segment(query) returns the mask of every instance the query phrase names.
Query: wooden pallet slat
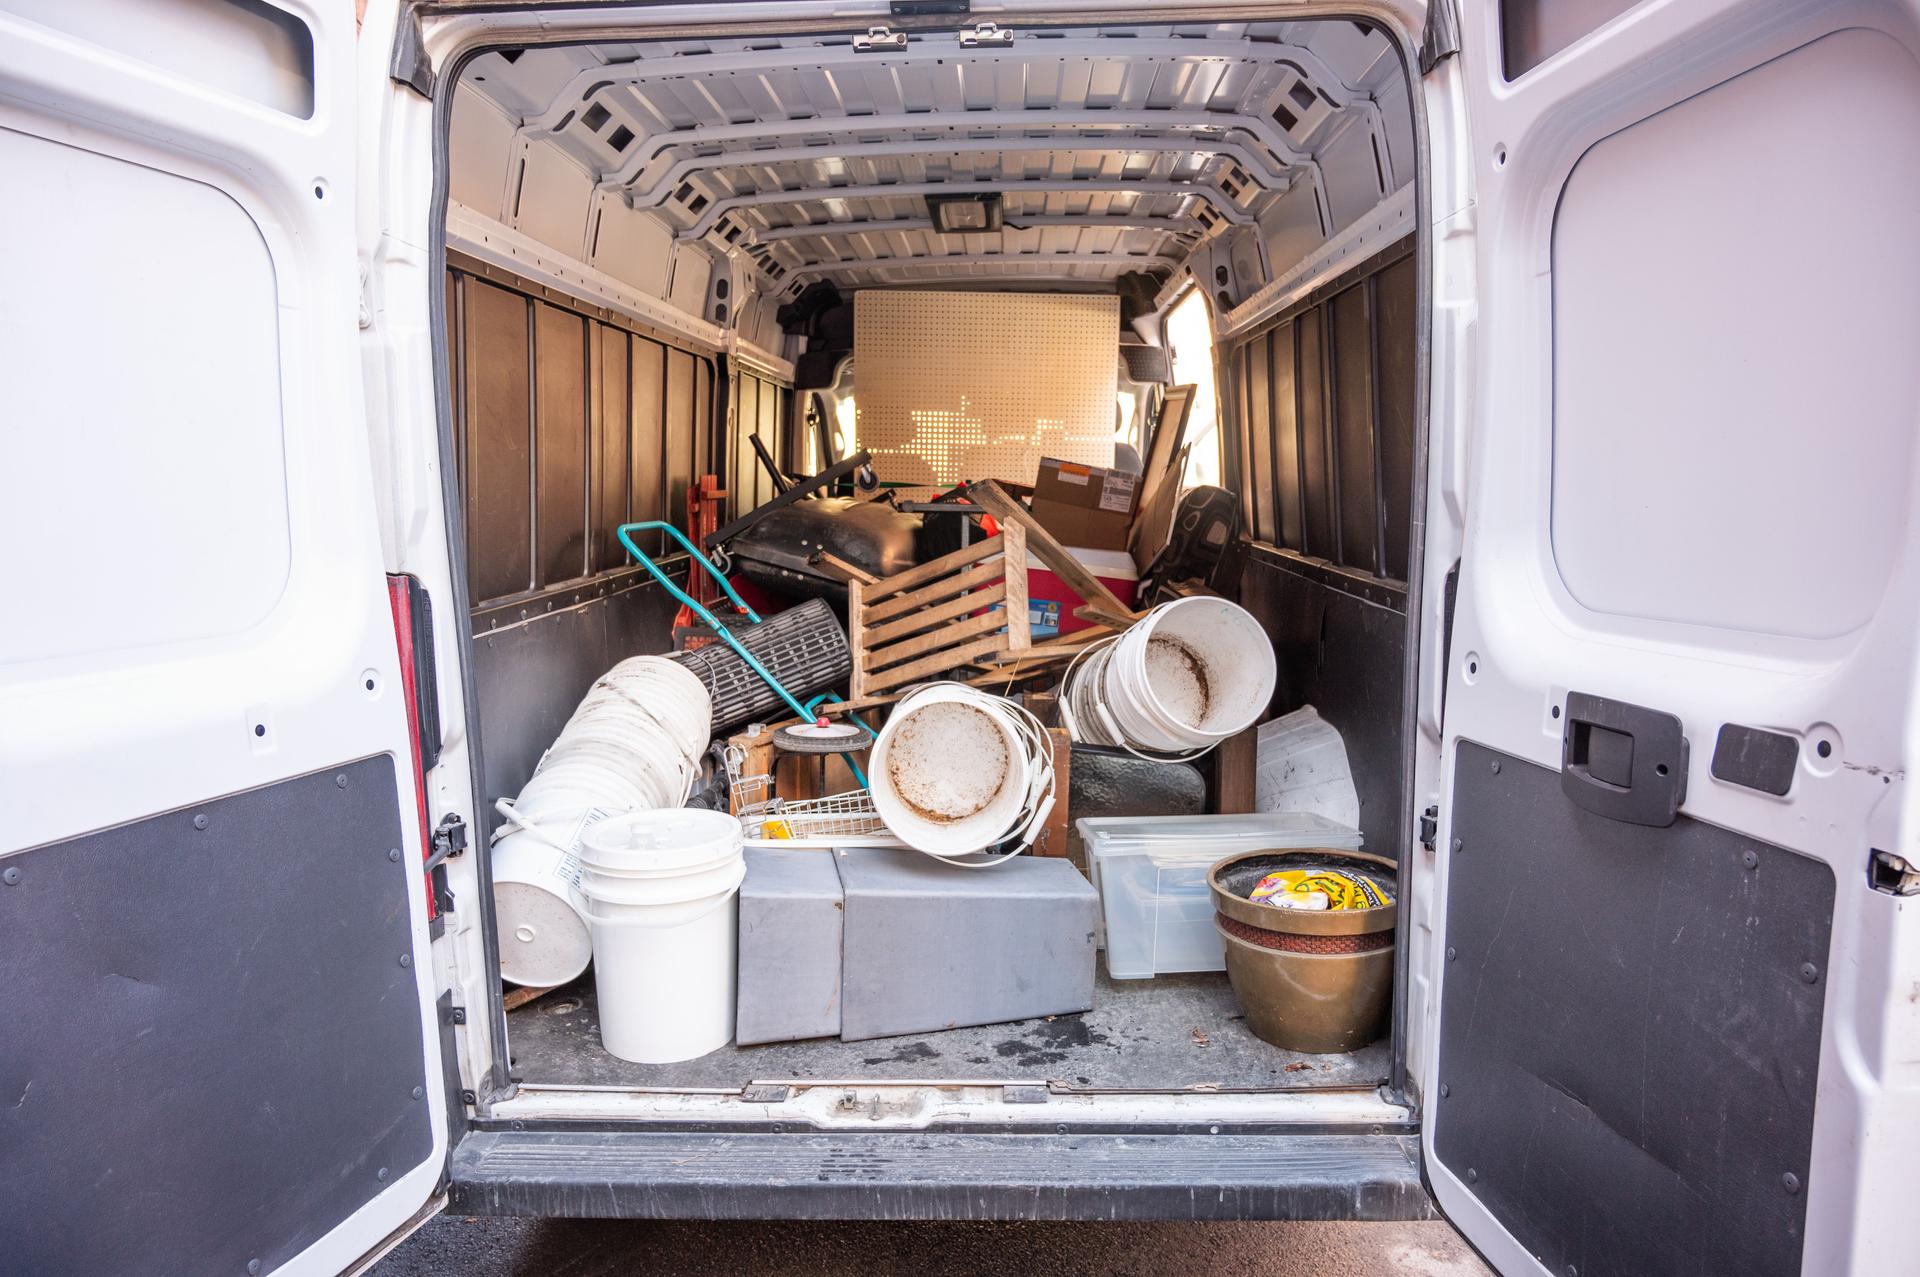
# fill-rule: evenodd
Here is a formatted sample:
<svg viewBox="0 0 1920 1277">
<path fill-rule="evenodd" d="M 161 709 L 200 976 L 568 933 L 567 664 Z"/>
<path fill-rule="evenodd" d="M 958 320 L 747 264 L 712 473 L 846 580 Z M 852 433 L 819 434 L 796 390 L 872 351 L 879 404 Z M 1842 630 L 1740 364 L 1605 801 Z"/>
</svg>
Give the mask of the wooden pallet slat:
<svg viewBox="0 0 1920 1277">
<path fill-rule="evenodd" d="M 1000 537 L 981 539 L 949 555 L 876 582 L 849 582 L 849 637 L 855 654 L 848 704 L 874 704 L 888 691 L 989 658 L 1013 659 L 1030 649 L 1027 597 L 1025 530 L 1013 527 Z"/>
</svg>

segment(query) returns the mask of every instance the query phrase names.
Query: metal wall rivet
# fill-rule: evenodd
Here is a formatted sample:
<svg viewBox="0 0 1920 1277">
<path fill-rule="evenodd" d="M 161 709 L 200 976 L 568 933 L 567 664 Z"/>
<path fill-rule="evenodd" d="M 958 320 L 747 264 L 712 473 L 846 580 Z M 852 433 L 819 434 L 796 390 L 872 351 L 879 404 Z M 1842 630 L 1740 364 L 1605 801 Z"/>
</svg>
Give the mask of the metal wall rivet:
<svg viewBox="0 0 1920 1277">
<path fill-rule="evenodd" d="M 1749 849 L 1742 853 L 1742 862 L 1744 867 L 1750 870 L 1756 868 L 1759 862 L 1759 857 L 1756 851 Z"/>
<path fill-rule="evenodd" d="M 262 1264 L 260 1260 L 256 1258 L 248 1261 L 246 1268 L 247 1273 L 251 1275 L 256 1275 L 262 1271 Z"/>
<path fill-rule="evenodd" d="M 380 1167 L 376 1173 L 376 1180 L 383 1182 L 389 1179 L 390 1172 L 388 1167 Z"/>
<path fill-rule="evenodd" d="M 335 782 L 337 787 L 344 788 L 348 786 L 348 777 L 344 774 L 340 774 L 336 776 Z"/>
<path fill-rule="evenodd" d="M 196 814 L 192 819 L 192 825 L 194 829 L 203 831 L 208 828 L 210 822 L 208 817 L 204 814 Z"/>
<path fill-rule="evenodd" d="M 412 958 L 410 954 L 402 954 L 399 958 L 399 965 L 404 968 L 409 968 L 412 964 Z"/>
<path fill-rule="evenodd" d="M 1467 1181 L 1470 1183 L 1477 1183 L 1479 1177 L 1477 1172 L 1474 1168 L 1469 1168 L 1466 1174 Z"/>
<path fill-rule="evenodd" d="M 1442 1083 L 1439 1089 L 1441 1097 L 1446 1098 L 1450 1096 L 1450 1085 Z"/>
<path fill-rule="evenodd" d="M 1800 1188 L 1800 1179 L 1794 1172 L 1785 1172 L 1781 1178 L 1782 1186 L 1789 1195 L 1796 1195 Z"/>
<path fill-rule="evenodd" d="M 1499 774 L 1501 770 L 1501 764 L 1497 759 L 1491 762 L 1491 771 L 1495 774 Z"/>
<path fill-rule="evenodd" d="M 1463 842 L 1461 838 L 1456 837 L 1451 840 L 1451 850 L 1456 853 L 1460 852 L 1463 848 Z"/>
<path fill-rule="evenodd" d="M 424 1088 L 420 1086 L 415 1086 L 411 1092 L 413 1100 L 420 1100 L 424 1098 Z"/>
<path fill-rule="evenodd" d="M 22 873 L 18 867 L 9 867 L 0 872 L 0 881 L 9 886 L 16 885 L 21 881 Z"/>
<path fill-rule="evenodd" d="M 1455 947 L 1449 946 L 1446 952 L 1447 960 L 1452 961 L 1457 959 L 1457 951 Z"/>
<path fill-rule="evenodd" d="M 401 857 L 401 851 L 397 848 L 388 850 L 387 857 L 390 862 L 397 863 Z"/>
<path fill-rule="evenodd" d="M 1800 977 L 1805 983 L 1812 984 L 1816 982 L 1819 975 L 1818 969 L 1812 962 L 1801 964 L 1800 971 Z"/>
</svg>

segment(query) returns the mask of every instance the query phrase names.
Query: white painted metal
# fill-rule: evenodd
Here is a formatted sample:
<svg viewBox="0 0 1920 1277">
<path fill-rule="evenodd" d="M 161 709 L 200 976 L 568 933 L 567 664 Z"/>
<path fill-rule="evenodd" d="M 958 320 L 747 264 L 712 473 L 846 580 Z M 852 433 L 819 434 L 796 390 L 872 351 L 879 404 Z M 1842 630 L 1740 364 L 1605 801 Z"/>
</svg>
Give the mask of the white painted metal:
<svg viewBox="0 0 1920 1277">
<path fill-rule="evenodd" d="M 1204 65 L 1217 73 L 1231 66 L 1281 66 L 1294 69 L 1326 92 L 1336 110 L 1347 105 L 1353 93 L 1313 50 L 1299 45 L 1250 38 L 1164 37 L 1090 34 L 1085 31 L 1049 38 L 1027 36 L 1006 47 L 963 48 L 956 42 L 933 37 L 913 39 L 905 49 L 868 54 L 855 49 L 846 37 L 826 37 L 832 44 L 799 39 L 775 48 L 742 48 L 704 53 L 696 69 L 668 50 L 650 50 L 636 61 L 583 68 L 552 97 L 552 105 L 530 125 L 543 132 L 559 132 L 562 119 L 607 86 L 635 86 L 700 77 L 729 78 L 821 72 L 889 76 L 906 69 L 938 68 L 938 74 L 959 76 L 965 68 L 1019 69 L 1050 63 L 1120 61 L 1132 68 L 1157 64 Z"/>
<path fill-rule="evenodd" d="M 1380 166 L 1405 169 L 1407 103 L 1380 74 L 1387 41 L 1334 23 L 1254 22 L 1013 30 L 1013 42 L 964 46 L 954 33 L 915 33 L 905 47 L 856 51 L 848 35 L 598 44 L 527 50 L 513 60 L 484 56 L 469 68 L 462 90 L 483 92 L 518 128 L 504 220 L 578 256 L 574 242 L 596 243 L 581 179 L 628 204 L 627 216 L 672 226 L 685 251 L 724 252 L 744 235 L 785 230 L 780 210 L 791 209 L 817 224 L 822 200 L 898 200 L 886 209 L 835 211 L 834 219 L 923 218 L 925 183 L 989 182 L 1012 198 L 1044 195 L 1023 179 L 1069 176 L 1167 180 L 1205 177 L 1227 222 L 1251 223 L 1297 188 L 1319 236 L 1352 222 Z M 1127 228 L 1120 238 L 1016 238 L 1012 216 L 1007 231 L 968 241 L 969 251 L 1159 254 L 1169 247 L 1151 229 Z M 907 261 L 945 251 L 929 238 L 847 241 L 837 256 L 895 258 L 890 278 L 902 278 Z M 782 294 L 798 286 L 788 272 L 811 263 L 787 247 L 752 262 Z M 1063 216 L 1087 213 L 1082 186 L 1036 210 Z M 848 189 L 884 187 L 887 195 L 849 196 Z M 828 187 L 817 202 L 788 194 Z M 571 171 L 562 175 L 545 153 L 565 157 Z M 530 208 L 527 201 L 561 201 L 551 210 Z M 1135 202 L 1116 211 L 1151 216 Z"/>
<path fill-rule="evenodd" d="M 168 7 L 164 49 L 155 48 L 155 6 L 128 0 L 48 23 L 0 12 L 0 122 L 13 161 L 5 210 L 7 339 L 0 347 L 13 492 L 1 506 L 14 599 L 32 599 L 32 642 L 0 665 L 0 854 L 46 844 L 373 755 L 392 755 L 403 783 L 402 853 L 417 864 L 424 853 L 405 780 L 412 768 L 388 594 L 361 357 L 362 306 L 356 216 L 360 188 L 355 20 L 343 5 L 281 0 L 313 38 L 312 112 L 302 116 L 281 49 L 228 40 L 219 8 Z M 447 1149 L 446 1112 L 432 1100 L 432 1152 L 277 1272 L 334 1275 L 407 1225 L 433 1197 Z M 444 1094 L 423 876 L 405 875 L 419 1013 L 426 1094 Z M 123 608 L 102 637 L 88 595 L 144 598 L 148 581 L 194 591 L 198 622 L 176 600 Z M 113 583 L 73 570 L 51 590 L 25 589 L 29 545 L 68 563 L 106 564 Z M 212 584 L 192 558 L 218 533 L 240 577 Z M 232 289 L 212 308 L 181 287 L 172 256 L 193 250 L 194 289 Z M 164 465 L 143 435 L 165 431 Z M 87 439 L 91 455 L 76 462 L 72 440 Z M 196 1192 L 191 1175 L 166 1191 Z M 207 475 L 225 480 L 210 498 Z"/>
<path fill-rule="evenodd" d="M 1913 157 L 1883 144 L 1920 131 L 1920 17 L 1910 3 L 1706 0 L 1694 5 L 1639 5 L 1510 84 L 1503 79 L 1497 9 L 1465 7 L 1464 54 L 1427 85 L 1435 148 L 1434 513 L 1440 526 L 1465 516 L 1465 547 L 1448 671 L 1425 664 L 1422 722 L 1429 724 L 1445 677 L 1445 745 L 1472 739 L 1557 768 L 1560 730 L 1548 711 L 1571 687 L 1677 713 L 1693 743 L 1687 814 L 1787 846 L 1830 864 L 1837 883 L 1802 1271 L 1888 1277 L 1913 1270 L 1909 1203 L 1920 1138 L 1920 917 L 1865 884 L 1868 849 L 1920 847 L 1920 804 L 1906 778 L 1920 745 L 1915 643 L 1920 577 L 1911 513 L 1920 491 L 1912 441 L 1920 410 L 1910 352 L 1920 341 L 1913 286 L 1920 264 L 1905 223 L 1917 191 Z M 1707 770 L 1719 724 L 1757 723 L 1803 742 L 1792 790 L 1784 800 L 1717 782 Z M 1438 1204 L 1504 1277 L 1546 1272 L 1432 1153 L 1444 1106 L 1428 1107 L 1426 1167 Z M 1443 907 L 1417 911 L 1414 1000 L 1424 1094 L 1436 1095 L 1434 953 L 1446 944 Z M 1730 554 L 1706 566 L 1729 518 L 1775 557 L 1764 571 Z M 1413 899 L 1444 902 L 1447 859 L 1419 858 Z M 1441 805 L 1440 845 L 1450 837 L 1450 764 L 1429 791 Z M 1790 181 L 1757 160 L 1795 156 Z"/>
</svg>

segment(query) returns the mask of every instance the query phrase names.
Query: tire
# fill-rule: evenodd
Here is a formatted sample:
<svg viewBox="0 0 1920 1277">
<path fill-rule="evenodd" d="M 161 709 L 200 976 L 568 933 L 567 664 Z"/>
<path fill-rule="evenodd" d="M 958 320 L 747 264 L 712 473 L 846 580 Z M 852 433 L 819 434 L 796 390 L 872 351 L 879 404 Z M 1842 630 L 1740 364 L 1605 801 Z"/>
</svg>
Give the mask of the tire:
<svg viewBox="0 0 1920 1277">
<path fill-rule="evenodd" d="M 783 727 L 776 730 L 773 743 L 776 749 L 789 753 L 816 755 L 841 754 L 865 748 L 872 743 L 872 734 L 857 724 L 838 722 L 823 727 L 808 725 Z"/>
</svg>

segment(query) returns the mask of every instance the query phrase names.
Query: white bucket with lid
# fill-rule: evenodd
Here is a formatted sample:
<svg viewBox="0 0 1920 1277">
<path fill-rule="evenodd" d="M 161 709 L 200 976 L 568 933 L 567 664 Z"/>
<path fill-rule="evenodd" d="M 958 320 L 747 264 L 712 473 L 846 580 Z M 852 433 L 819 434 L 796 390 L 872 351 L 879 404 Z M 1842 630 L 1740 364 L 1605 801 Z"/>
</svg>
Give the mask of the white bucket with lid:
<svg viewBox="0 0 1920 1277">
<path fill-rule="evenodd" d="M 669 1063 L 695 1058 L 725 1045 L 733 1037 L 737 954 L 737 891 L 746 873 L 739 820 L 724 813 L 695 809 L 671 809 L 618 815 L 597 823 L 585 833 L 579 856 L 578 900 L 590 930 L 602 1043 L 613 1056 L 639 1063 Z"/>
<path fill-rule="evenodd" d="M 512 983 L 543 988 L 566 983 L 584 972 L 592 955 L 590 930 L 576 895 L 583 832 L 606 815 L 679 806 L 691 790 L 706 743 L 711 704 L 704 683 L 684 667 L 660 657 L 645 656 L 621 662 L 594 683 L 514 801 L 496 804 L 505 820 L 494 833 L 491 856 L 502 977 Z"/>
<path fill-rule="evenodd" d="M 1089 652 L 1068 671 L 1062 696 L 1072 734 L 1077 741 L 1167 753 L 1205 751 L 1250 726 L 1267 709 L 1278 674 L 1271 640 L 1250 612 L 1225 599 L 1197 595 L 1160 605 L 1120 636 Z"/>
<path fill-rule="evenodd" d="M 1042 823 L 1053 802 L 1051 752 L 1043 729 L 1024 711 L 1001 699 L 957 683 L 932 683 L 899 701 L 875 742 L 868 771 L 874 804 L 890 831 L 914 848 L 943 858 L 982 851 L 1018 835 L 1028 836 Z"/>
</svg>

